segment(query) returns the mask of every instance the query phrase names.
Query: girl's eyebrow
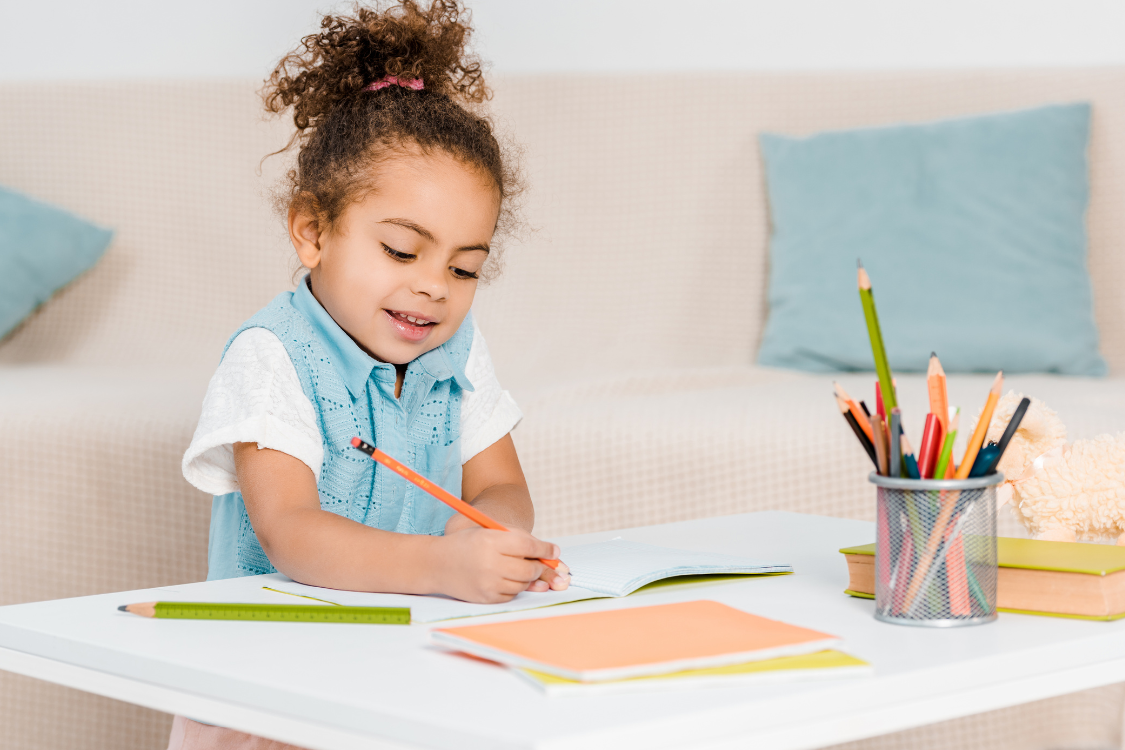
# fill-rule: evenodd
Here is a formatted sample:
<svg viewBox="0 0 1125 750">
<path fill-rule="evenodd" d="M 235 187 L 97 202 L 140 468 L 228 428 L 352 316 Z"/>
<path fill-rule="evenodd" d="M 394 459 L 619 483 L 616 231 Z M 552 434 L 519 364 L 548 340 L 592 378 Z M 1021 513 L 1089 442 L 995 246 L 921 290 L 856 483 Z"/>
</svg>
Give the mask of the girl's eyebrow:
<svg viewBox="0 0 1125 750">
<path fill-rule="evenodd" d="M 387 218 L 378 223 L 387 223 L 403 227 L 414 231 L 426 239 L 431 242 L 436 242 L 436 238 L 430 231 L 413 221 L 403 218 Z M 472 245 L 458 248 L 458 252 L 465 251 L 482 250 L 488 254 L 491 250 L 485 242 Z"/>
</svg>

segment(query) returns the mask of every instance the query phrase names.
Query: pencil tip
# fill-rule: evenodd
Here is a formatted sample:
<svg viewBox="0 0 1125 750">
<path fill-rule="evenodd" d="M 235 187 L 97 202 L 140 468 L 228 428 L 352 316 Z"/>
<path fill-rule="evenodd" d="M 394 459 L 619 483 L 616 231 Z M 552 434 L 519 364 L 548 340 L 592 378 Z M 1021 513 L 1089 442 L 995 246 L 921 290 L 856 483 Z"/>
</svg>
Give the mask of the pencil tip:
<svg viewBox="0 0 1125 750">
<path fill-rule="evenodd" d="M 118 608 L 119 611 L 128 611 L 127 607 L 129 606 L 127 605 L 120 605 Z"/>
<path fill-rule="evenodd" d="M 862 264 L 861 259 L 857 257 L 857 268 L 861 268 L 863 267 Z"/>
<path fill-rule="evenodd" d="M 931 354 L 931 358 L 935 358 L 937 357 L 936 352 L 932 351 Z"/>
</svg>

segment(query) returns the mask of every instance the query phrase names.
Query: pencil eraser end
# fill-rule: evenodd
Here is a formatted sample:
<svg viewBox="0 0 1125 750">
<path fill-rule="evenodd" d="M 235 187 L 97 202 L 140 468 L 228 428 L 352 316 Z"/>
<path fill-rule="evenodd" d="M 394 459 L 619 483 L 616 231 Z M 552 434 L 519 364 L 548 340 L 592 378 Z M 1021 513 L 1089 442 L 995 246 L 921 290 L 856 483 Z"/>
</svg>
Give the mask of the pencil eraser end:
<svg viewBox="0 0 1125 750">
<path fill-rule="evenodd" d="M 354 436 L 351 440 L 351 445 L 358 448 L 359 447 L 361 442 L 360 438 Z"/>
<path fill-rule="evenodd" d="M 118 607 L 119 612 L 120 611 L 128 611 L 127 608 L 128 605 L 122 605 Z"/>
</svg>

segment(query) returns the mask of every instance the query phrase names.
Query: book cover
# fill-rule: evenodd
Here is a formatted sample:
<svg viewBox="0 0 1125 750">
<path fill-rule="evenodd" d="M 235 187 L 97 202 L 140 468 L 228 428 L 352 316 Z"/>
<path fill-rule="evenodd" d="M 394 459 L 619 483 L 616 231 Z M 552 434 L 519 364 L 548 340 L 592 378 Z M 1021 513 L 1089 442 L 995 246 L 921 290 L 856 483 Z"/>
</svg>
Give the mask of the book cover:
<svg viewBox="0 0 1125 750">
<path fill-rule="evenodd" d="M 497 623 L 437 629 L 430 634 L 436 643 L 517 668 L 525 668 L 581 682 L 613 680 L 749 662 L 820 651 L 839 644 L 837 636 L 753 615 L 717 602 L 705 600 L 629 608 Z"/>
<path fill-rule="evenodd" d="M 869 663 L 849 654 L 834 650 L 825 650 L 813 653 L 752 662 L 601 682 L 582 682 L 528 669 L 513 669 L 516 674 L 550 696 L 581 695 L 594 695 L 736 686 L 766 683 L 863 677 L 873 674 L 873 669 Z"/>
</svg>

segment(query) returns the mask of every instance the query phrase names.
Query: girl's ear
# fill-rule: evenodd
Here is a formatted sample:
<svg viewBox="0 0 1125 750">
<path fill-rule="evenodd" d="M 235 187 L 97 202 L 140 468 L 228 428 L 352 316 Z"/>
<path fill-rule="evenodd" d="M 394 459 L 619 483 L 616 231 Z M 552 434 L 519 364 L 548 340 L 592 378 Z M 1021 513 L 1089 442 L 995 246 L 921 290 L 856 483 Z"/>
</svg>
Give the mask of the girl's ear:
<svg viewBox="0 0 1125 750">
<path fill-rule="evenodd" d="M 311 270 L 318 265 L 321 259 L 321 223 L 314 206 L 308 201 L 295 200 L 290 207 L 288 217 L 288 228 L 291 241 L 303 266 Z"/>
</svg>

